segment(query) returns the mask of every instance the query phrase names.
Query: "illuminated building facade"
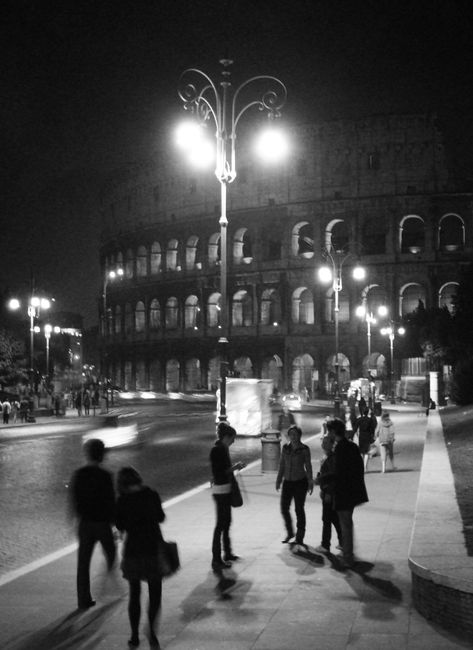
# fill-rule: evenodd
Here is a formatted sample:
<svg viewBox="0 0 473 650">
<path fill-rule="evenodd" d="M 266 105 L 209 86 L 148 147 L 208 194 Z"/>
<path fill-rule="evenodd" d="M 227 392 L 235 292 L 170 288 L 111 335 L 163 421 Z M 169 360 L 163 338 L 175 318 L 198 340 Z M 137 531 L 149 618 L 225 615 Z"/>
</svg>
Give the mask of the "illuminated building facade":
<svg viewBox="0 0 473 650">
<path fill-rule="evenodd" d="M 380 304 L 388 307 L 390 320 L 396 321 L 422 304 L 427 308 L 444 305 L 451 309 L 462 263 L 468 262 L 473 251 L 472 194 L 460 186 L 449 164 L 444 139 L 433 115 L 389 115 L 292 127 L 290 134 L 291 156 L 278 168 L 263 168 L 253 157 L 244 136 L 239 144 L 239 175 L 228 191 L 228 274 L 229 372 L 241 377 L 272 378 L 277 389 L 329 393 L 335 376 L 334 289 L 318 282 L 316 271 L 323 261 L 323 249 L 351 251 L 339 300 L 339 359 L 341 383 L 353 377 L 366 376 L 368 367 L 380 380 L 389 376 L 389 341 L 379 333 L 382 324 L 371 326 L 370 357 L 367 353 L 366 322 L 354 315 L 359 304 L 374 314 Z M 100 254 L 104 279 L 114 269 L 123 269 L 123 275 L 115 282 L 104 282 L 104 298 L 101 302 L 102 370 L 114 383 L 131 390 L 181 390 L 216 389 L 219 375 L 218 340 L 221 308 L 219 288 L 219 188 L 210 170 L 196 172 L 184 166 L 177 153 L 170 150 L 150 162 L 119 172 L 105 189 L 102 209 L 103 227 Z M 403 362 L 402 375 L 423 375 L 425 370 L 421 359 Z M 348 272 L 356 260 L 364 266 L 368 274 L 362 285 L 351 280 Z"/>
</svg>

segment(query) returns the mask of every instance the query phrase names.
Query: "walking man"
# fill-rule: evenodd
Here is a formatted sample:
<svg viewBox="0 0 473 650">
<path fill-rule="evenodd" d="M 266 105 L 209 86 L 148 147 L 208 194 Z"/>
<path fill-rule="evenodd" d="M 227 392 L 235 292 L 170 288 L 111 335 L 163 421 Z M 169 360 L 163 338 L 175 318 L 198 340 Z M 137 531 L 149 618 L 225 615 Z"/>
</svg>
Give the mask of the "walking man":
<svg viewBox="0 0 473 650">
<path fill-rule="evenodd" d="M 345 423 L 339 419 L 334 419 L 329 421 L 327 425 L 328 433 L 335 437 L 336 444 L 334 452 L 335 462 L 335 481 L 333 495 L 333 506 L 337 513 L 341 529 L 343 553 L 342 558 L 342 565 L 346 568 L 351 568 L 354 564 L 353 539 L 353 511 L 356 506 L 369 501 L 364 480 L 364 466 L 357 445 L 346 438 L 346 432 Z"/>
<path fill-rule="evenodd" d="M 104 459 L 105 449 L 104 443 L 98 439 L 89 439 L 84 446 L 84 452 L 88 462 L 74 473 L 71 483 L 71 504 L 78 521 L 78 536 L 79 540 L 77 574 L 77 585 L 78 607 L 84 610 L 96 604 L 90 593 L 90 563 L 95 544 L 100 541 L 105 554 L 109 571 L 113 568 L 116 552 L 115 544 L 112 531 L 112 527 L 115 517 L 115 498 L 112 475 L 100 466 Z"/>
</svg>

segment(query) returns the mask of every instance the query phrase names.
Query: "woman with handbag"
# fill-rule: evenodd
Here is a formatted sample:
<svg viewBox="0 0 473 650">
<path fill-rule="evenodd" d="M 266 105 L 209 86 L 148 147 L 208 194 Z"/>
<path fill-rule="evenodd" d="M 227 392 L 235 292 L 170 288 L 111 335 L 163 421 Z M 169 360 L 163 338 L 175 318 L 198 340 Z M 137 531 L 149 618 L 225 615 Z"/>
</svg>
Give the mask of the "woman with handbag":
<svg viewBox="0 0 473 650">
<path fill-rule="evenodd" d="M 238 462 L 233 465 L 230 458 L 229 449 L 236 437 L 236 430 L 225 422 L 219 422 L 217 429 L 217 439 L 210 453 L 210 459 L 212 474 L 212 493 L 216 508 L 216 522 L 213 535 L 212 548 L 212 568 L 215 573 L 221 573 L 222 569 L 230 567 L 232 562 L 236 561 L 240 558 L 232 553 L 230 536 L 232 497 L 231 499 L 232 483 L 235 479 L 232 472 L 244 468 L 246 463 Z M 222 541 L 224 552 L 224 559 L 222 559 Z"/>
<path fill-rule="evenodd" d="M 148 583 L 149 598 L 148 617 L 150 647 L 161 648 L 155 632 L 155 624 L 161 608 L 162 586 L 162 575 L 159 562 L 159 550 L 163 540 L 159 524 L 165 519 L 160 497 L 156 491 L 144 485 L 140 474 L 132 467 L 123 467 L 117 474 L 117 485 L 119 496 L 117 503 L 116 526 L 120 531 L 126 531 L 126 536 L 123 557 L 121 566 L 124 578 L 129 582 L 129 599 L 128 610 L 131 629 L 131 637 L 127 644 L 131 647 L 137 647 L 139 643 L 139 627 L 141 612 L 140 598 L 141 594 L 141 580 Z"/>
<path fill-rule="evenodd" d="M 383 411 L 381 419 L 376 431 L 376 438 L 379 445 L 382 464 L 382 473 L 386 473 L 386 458 L 389 457 L 393 472 L 396 468 L 394 465 L 394 447 L 395 435 L 394 426 L 387 411 Z"/>
</svg>

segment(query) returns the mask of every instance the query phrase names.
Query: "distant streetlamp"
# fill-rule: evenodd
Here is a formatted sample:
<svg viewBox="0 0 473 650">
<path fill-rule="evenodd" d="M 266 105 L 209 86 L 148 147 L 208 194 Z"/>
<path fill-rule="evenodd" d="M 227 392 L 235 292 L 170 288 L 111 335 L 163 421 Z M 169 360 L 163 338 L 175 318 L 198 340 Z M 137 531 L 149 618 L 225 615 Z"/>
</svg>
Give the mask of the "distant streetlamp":
<svg viewBox="0 0 473 650">
<path fill-rule="evenodd" d="M 381 334 L 389 337 L 390 345 L 390 382 L 391 404 L 395 404 L 394 379 L 394 341 L 397 335 L 401 336 L 405 334 L 405 328 L 401 326 L 396 328 L 396 327 L 393 321 L 391 321 L 388 327 L 381 328 L 380 332 Z"/>
<path fill-rule="evenodd" d="M 249 78 L 232 91 L 230 67 L 233 62 L 229 59 L 221 59 L 222 79 L 217 84 L 204 72 L 195 68 L 188 68 L 181 74 L 178 93 L 185 109 L 190 111 L 195 119 L 180 126 L 177 133 L 178 145 L 185 150 L 191 163 L 201 166 L 215 162 L 215 174 L 220 185 L 221 216 L 219 221 L 220 227 L 220 266 L 221 334 L 219 341 L 222 349 L 220 369 L 220 404 L 219 421 L 226 421 L 226 365 L 228 338 L 227 275 L 227 185 L 233 182 L 237 176 L 235 147 L 237 127 L 241 117 L 249 108 L 254 107 L 266 112 L 271 121 L 280 116 L 280 110 L 286 102 L 287 92 L 285 85 L 276 77 L 264 75 Z M 259 141 L 259 153 L 273 160 L 282 155 L 287 147 L 282 133 L 273 128 L 264 132 Z M 258 82 L 265 84 L 262 92 L 257 93 L 255 98 L 248 101 L 240 100 L 241 90 L 245 98 L 247 87 Z M 216 129 L 216 142 L 212 143 L 204 137 L 204 125 L 211 119 Z"/>
<path fill-rule="evenodd" d="M 377 319 L 374 315 L 372 311 L 369 311 L 364 303 L 356 308 L 356 315 L 365 321 L 367 326 L 367 339 L 368 361 L 368 371 L 371 358 L 371 325 L 377 324 Z M 386 317 L 388 312 L 387 307 L 381 304 L 376 311 L 379 317 Z"/>
<path fill-rule="evenodd" d="M 106 272 L 104 276 L 103 291 L 102 295 L 103 303 L 103 313 L 102 326 L 103 336 L 106 337 L 107 333 L 107 289 L 109 282 L 113 281 L 118 278 L 122 278 L 124 275 L 124 271 L 122 267 L 117 267 L 116 269 Z"/>
<path fill-rule="evenodd" d="M 51 306 L 51 301 L 50 299 L 33 295 L 29 299 L 27 308 L 27 312 L 30 322 L 30 357 L 31 385 L 34 386 L 34 345 L 35 323 L 35 319 L 39 317 L 42 310 L 48 310 Z M 13 298 L 9 301 L 8 305 L 10 309 L 15 311 L 21 309 L 21 301 L 16 298 Z"/>
<path fill-rule="evenodd" d="M 337 418 L 340 414 L 340 375 L 339 352 L 339 295 L 342 290 L 342 275 L 343 267 L 346 261 L 352 254 L 343 250 L 335 250 L 331 247 L 326 247 L 323 252 L 323 255 L 328 264 L 319 268 L 318 275 L 321 282 L 328 283 L 332 282 L 332 286 L 335 300 L 334 305 L 335 339 L 335 366 L 336 382 L 334 398 L 334 414 Z M 364 279 L 366 275 L 366 270 L 362 267 L 357 265 L 352 268 L 352 275 L 354 279 L 358 281 Z"/>
</svg>

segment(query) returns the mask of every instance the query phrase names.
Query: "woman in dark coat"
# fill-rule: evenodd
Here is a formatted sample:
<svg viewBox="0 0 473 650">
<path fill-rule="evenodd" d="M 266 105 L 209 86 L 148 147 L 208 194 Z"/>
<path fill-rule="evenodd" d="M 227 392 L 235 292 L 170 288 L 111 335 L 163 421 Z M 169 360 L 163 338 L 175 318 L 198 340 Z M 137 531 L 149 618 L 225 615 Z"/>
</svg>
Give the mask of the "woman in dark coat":
<svg viewBox="0 0 473 650">
<path fill-rule="evenodd" d="M 159 642 L 156 636 L 154 626 L 161 607 L 162 587 L 162 577 L 160 573 L 158 561 L 158 551 L 162 538 L 159 524 L 163 522 L 165 517 L 158 492 L 143 485 L 142 478 L 133 467 L 124 467 L 119 472 L 117 478 L 118 493 L 116 525 L 119 530 L 127 532 L 121 566 L 124 578 L 129 582 L 129 601 L 128 610 L 131 629 L 131 637 L 127 644 L 136 648 L 139 644 L 139 627 L 141 612 L 140 598 L 142 579 L 148 583 L 149 599 L 148 618 L 150 630 L 149 640 L 151 647 L 160 648 Z"/>
</svg>

